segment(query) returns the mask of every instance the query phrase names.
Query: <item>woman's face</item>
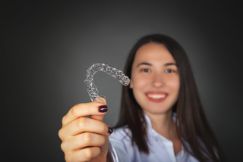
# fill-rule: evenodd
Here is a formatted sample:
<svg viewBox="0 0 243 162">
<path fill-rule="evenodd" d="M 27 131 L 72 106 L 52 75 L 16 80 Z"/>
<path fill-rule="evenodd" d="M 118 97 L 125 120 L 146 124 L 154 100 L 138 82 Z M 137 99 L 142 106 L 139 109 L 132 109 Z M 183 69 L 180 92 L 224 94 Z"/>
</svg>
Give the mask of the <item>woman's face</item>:
<svg viewBox="0 0 243 162">
<path fill-rule="evenodd" d="M 130 88 L 132 88 L 135 98 L 138 103 L 147 114 L 152 115 L 157 115 L 166 113 L 170 112 L 172 107 L 177 100 L 178 95 L 180 86 L 180 81 L 178 71 L 175 60 L 165 46 L 161 44 L 155 43 L 147 43 L 138 49 L 132 67 L 131 81 Z"/>
</svg>

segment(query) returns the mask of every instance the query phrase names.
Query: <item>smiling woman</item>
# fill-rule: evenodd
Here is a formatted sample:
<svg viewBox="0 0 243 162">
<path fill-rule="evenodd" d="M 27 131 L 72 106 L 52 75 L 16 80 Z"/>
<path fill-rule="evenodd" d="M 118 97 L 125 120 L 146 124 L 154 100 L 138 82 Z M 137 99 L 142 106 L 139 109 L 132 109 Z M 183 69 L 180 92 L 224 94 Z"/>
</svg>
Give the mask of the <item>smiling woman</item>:
<svg viewBox="0 0 243 162">
<path fill-rule="evenodd" d="M 130 87 L 123 87 L 120 117 L 116 129 L 110 138 L 114 153 L 119 161 L 174 161 L 182 162 L 207 161 L 223 161 L 221 152 L 216 139 L 206 119 L 197 89 L 189 61 L 187 57 L 186 53 L 179 43 L 172 38 L 168 36 L 160 34 L 154 34 L 145 36 L 138 40 L 131 50 L 126 63 L 125 70 L 125 74 L 131 78 L 131 82 Z"/>
<path fill-rule="evenodd" d="M 59 132 L 59 136 L 62 141 L 61 147 L 65 155 L 66 161 L 93 161 L 101 162 L 105 161 L 126 162 L 143 162 L 147 161 L 156 162 L 164 161 L 169 162 L 216 162 L 223 161 L 222 155 L 216 139 L 206 119 L 189 62 L 186 54 L 182 47 L 173 39 L 165 35 L 159 34 L 154 34 L 141 37 L 131 50 L 125 66 L 125 74 L 131 79 L 130 86 L 124 87 L 123 86 L 120 117 L 114 131 L 105 124 L 103 120 L 104 116 L 108 109 L 106 105 L 106 100 L 102 98 L 96 98 L 93 102 L 87 103 L 81 103 L 73 106 L 63 118 L 62 127 Z"/>
</svg>

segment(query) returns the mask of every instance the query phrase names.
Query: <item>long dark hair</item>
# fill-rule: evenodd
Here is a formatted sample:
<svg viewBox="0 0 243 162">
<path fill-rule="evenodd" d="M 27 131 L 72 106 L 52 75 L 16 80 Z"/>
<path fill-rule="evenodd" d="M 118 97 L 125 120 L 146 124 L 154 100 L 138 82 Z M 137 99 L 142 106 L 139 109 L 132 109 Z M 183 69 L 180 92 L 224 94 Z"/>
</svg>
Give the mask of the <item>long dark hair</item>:
<svg viewBox="0 0 243 162">
<path fill-rule="evenodd" d="M 142 46 L 148 43 L 152 42 L 162 44 L 165 46 L 174 58 L 178 67 L 180 78 L 180 90 L 177 102 L 173 107 L 172 111 L 176 113 L 177 130 L 178 136 L 182 142 L 184 148 L 193 156 L 200 161 L 222 161 L 222 153 L 220 149 L 214 134 L 208 123 L 202 107 L 194 77 L 191 69 L 190 64 L 185 51 L 179 43 L 172 38 L 168 36 L 160 34 L 154 34 L 145 36 L 138 40 L 131 50 L 128 57 L 127 61 L 125 65 L 124 72 L 131 78 L 131 72 L 132 66 L 137 50 Z M 149 150 L 147 142 L 147 135 L 145 118 L 142 109 L 137 102 L 134 97 L 131 88 L 127 87 L 123 87 L 122 92 L 120 115 L 116 128 L 122 127 L 124 126 L 128 127 L 131 132 L 131 136 L 133 144 L 136 144 L 139 150 L 145 153 L 149 153 Z"/>
</svg>

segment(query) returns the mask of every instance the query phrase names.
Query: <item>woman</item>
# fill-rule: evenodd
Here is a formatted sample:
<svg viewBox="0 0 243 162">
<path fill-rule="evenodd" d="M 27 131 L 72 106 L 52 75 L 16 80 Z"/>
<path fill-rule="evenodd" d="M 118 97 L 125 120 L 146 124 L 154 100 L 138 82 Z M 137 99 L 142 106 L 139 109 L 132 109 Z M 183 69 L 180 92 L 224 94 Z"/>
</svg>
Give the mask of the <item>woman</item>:
<svg viewBox="0 0 243 162">
<path fill-rule="evenodd" d="M 62 149 L 65 153 L 66 161 L 74 162 L 77 161 L 108 161 L 110 160 L 122 162 L 143 162 L 147 161 L 155 162 L 160 161 L 173 162 L 222 161 L 222 156 L 215 138 L 211 129 L 206 119 L 199 97 L 189 62 L 185 52 L 181 46 L 173 39 L 165 35 L 157 34 L 153 34 L 141 38 L 133 47 L 127 60 L 125 68 L 125 72 L 131 79 L 130 87 L 123 87 L 120 118 L 118 123 L 114 132 L 109 137 L 109 129 L 102 120 L 105 113 L 108 109 L 103 98 L 98 98 L 95 102 L 79 104 L 70 109 L 63 119 L 63 125 L 59 132 L 59 135 L 62 141 Z"/>
</svg>

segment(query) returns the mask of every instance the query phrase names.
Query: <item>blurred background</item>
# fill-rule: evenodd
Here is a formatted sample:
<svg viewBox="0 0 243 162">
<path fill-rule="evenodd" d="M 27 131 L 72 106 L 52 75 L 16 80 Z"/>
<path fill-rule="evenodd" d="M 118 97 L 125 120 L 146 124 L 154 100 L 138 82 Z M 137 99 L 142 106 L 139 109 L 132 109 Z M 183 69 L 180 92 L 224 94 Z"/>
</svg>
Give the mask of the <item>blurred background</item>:
<svg viewBox="0 0 243 162">
<path fill-rule="evenodd" d="M 163 33 L 171 36 L 177 40 L 186 50 L 190 59 L 207 117 L 217 136 L 229 161 L 238 161 L 242 157 L 240 148 L 243 144 L 242 140 L 243 130 L 241 126 L 243 109 L 242 98 L 242 45 L 243 41 L 242 22 L 242 10 L 239 4 L 232 1 L 199 1 L 195 2 L 179 1 L 139 1 L 135 2 L 113 1 L 92 1 L 66 2 L 51 3 L 53 2 L 21 1 L 4 3 L 0 1 L 0 24 L 1 86 L 1 120 L 2 126 L 1 133 L 2 139 L 0 148 L 6 161 L 47 162 L 64 161 L 57 132 L 61 125 L 61 119 L 71 106 L 77 103 L 90 101 L 83 81 L 86 75 L 86 70 L 91 64 L 99 62 L 106 63 L 119 69 L 123 69 L 126 57 L 133 44 L 143 35 L 155 33 Z M 112 126 L 117 122 L 119 112 L 121 85 L 114 79 L 103 73 L 96 73 L 95 82 L 103 96 L 107 97 L 109 111 L 105 119 L 108 124 Z"/>
</svg>

